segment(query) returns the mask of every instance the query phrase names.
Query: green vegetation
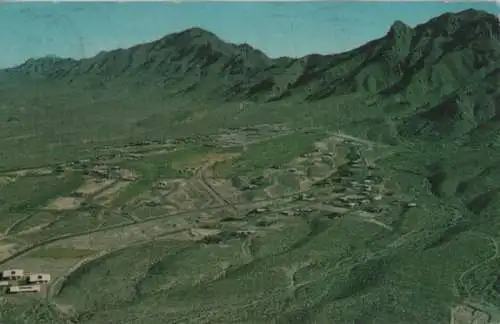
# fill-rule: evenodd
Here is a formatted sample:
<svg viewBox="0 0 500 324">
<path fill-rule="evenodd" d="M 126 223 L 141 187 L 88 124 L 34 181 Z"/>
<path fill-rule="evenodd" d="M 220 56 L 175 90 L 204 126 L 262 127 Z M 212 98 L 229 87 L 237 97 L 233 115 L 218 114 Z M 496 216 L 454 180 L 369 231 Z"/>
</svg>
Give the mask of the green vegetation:
<svg viewBox="0 0 500 324">
<path fill-rule="evenodd" d="M 40 303 L 36 300 L 28 299 L 22 303 L 15 301 L 11 302 L 7 301 L 2 304 L 1 316 L 1 320 L 6 323 L 25 323 L 34 322 L 42 324 L 62 323 L 66 320 L 64 316 L 57 312 L 54 308 L 49 305 Z M 21 318 L 19 314 L 23 314 Z"/>
<path fill-rule="evenodd" d="M 32 214 L 36 214 L 40 208 L 44 207 L 50 200 L 60 196 L 68 195 L 83 182 L 82 174 L 76 173 L 67 173 L 60 177 L 53 175 L 27 176 L 17 180 L 0 188 L 0 212 L 2 216 L 0 220 L 0 228 L 4 230 L 13 230 Z"/>
<path fill-rule="evenodd" d="M 83 178 L 81 174 L 77 173 L 69 173 L 59 177 L 56 175 L 32 176 L 24 177 L 0 189 L 0 199 L 2 202 L 2 210 L 15 213 L 29 211 L 43 206 L 51 199 L 58 196 L 67 195 L 83 183 Z"/>
<path fill-rule="evenodd" d="M 208 149 L 196 148 L 181 148 L 180 150 L 168 153 L 149 156 L 137 161 L 124 161 L 120 166 L 137 172 L 139 176 L 139 180 L 125 188 L 113 202 L 116 207 L 122 205 L 131 198 L 151 188 L 153 182 L 163 179 L 185 178 L 191 176 L 190 172 L 174 167 L 174 165 L 180 165 L 208 153 Z"/>
<path fill-rule="evenodd" d="M 46 247 L 39 249 L 30 254 L 30 256 L 38 258 L 62 259 L 70 259 L 72 258 L 79 259 L 95 254 L 96 250 L 82 249 L 76 249 L 60 247 Z"/>
<path fill-rule="evenodd" d="M 500 283 L 497 272 L 500 265 L 500 175 L 498 91 L 500 52 L 497 17 L 478 11 L 467 11 L 453 15 L 445 15 L 413 28 L 396 22 L 385 36 L 352 51 L 338 55 L 272 59 L 249 47 L 245 59 L 240 59 L 241 47 L 226 43 L 197 27 L 150 45 L 109 53 L 84 61 L 58 61 L 56 74 L 45 59 L 31 61 L 6 76 L 13 84 L 0 87 L 2 101 L 0 135 L 0 221 L 2 266 L 54 272 L 56 284 L 32 298 L 1 296 L 0 323 L 102 324 L 211 323 L 405 323 L 449 323 L 450 307 L 476 299 L 491 314 L 500 307 Z M 70 197 L 85 180 L 75 161 L 86 158 L 90 164 L 131 170 L 138 176 L 107 201 L 95 194 Z M 314 143 L 332 135 L 339 146 L 329 152 L 317 152 Z M 38 176 L 36 170 L 14 176 L 6 172 L 46 166 L 62 172 Z M 307 179 L 286 165 L 301 156 Z M 42 209 L 56 197 L 69 197 L 59 210 Z M 345 208 L 346 212 L 324 211 L 319 205 Z M 299 193 L 299 180 L 323 179 L 301 183 L 308 191 Z M 77 262 L 88 257 L 93 259 L 71 270 Z M 365 165 L 365 160 L 376 161 L 374 166 Z M 106 181 L 103 173 L 96 186 Z"/>
<path fill-rule="evenodd" d="M 16 217 L 16 219 L 21 219 L 20 221 L 16 222 L 16 224 L 10 228 L 10 234 L 17 234 L 20 232 L 41 226 L 45 226 L 49 225 L 64 214 L 60 212 L 48 211 L 39 211 L 37 212 L 33 212 L 29 214 L 29 217 L 19 218 L 21 217 Z M 20 215 L 25 215 L 24 213 Z"/>
<path fill-rule="evenodd" d="M 131 160 L 125 161 L 120 164 L 121 167 L 130 169 L 138 172 L 142 176 L 140 177 L 151 181 L 159 179 L 178 178 L 183 178 L 191 175 L 175 166 L 188 162 L 193 159 L 201 157 L 209 152 L 210 150 L 196 147 L 182 147 L 177 150 L 172 152 L 151 155 L 149 156 L 143 157 L 139 160 Z"/>
<path fill-rule="evenodd" d="M 278 137 L 254 144 L 249 145 L 240 157 L 235 161 L 231 163 L 230 174 L 256 174 L 262 172 L 263 169 L 272 168 L 280 168 L 284 164 L 301 155 L 312 151 L 314 142 L 327 136 L 325 133 L 318 132 L 310 134 L 306 134 L 299 132 Z"/>
</svg>

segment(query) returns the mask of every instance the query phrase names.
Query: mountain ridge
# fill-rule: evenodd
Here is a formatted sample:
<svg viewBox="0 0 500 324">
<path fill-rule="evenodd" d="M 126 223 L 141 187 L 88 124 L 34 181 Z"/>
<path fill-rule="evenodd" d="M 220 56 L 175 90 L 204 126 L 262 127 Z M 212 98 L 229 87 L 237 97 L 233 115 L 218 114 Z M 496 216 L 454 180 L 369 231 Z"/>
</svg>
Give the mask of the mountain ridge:
<svg viewBox="0 0 500 324">
<path fill-rule="evenodd" d="M 100 53 L 93 57 L 79 60 L 52 57 L 30 60 L 8 71 L 35 79 L 66 84 L 91 84 L 93 88 L 104 88 L 115 83 L 124 88 L 157 87 L 165 92 L 165 99 L 194 95 L 201 100 L 224 102 L 248 101 L 266 103 L 290 101 L 303 103 L 321 101 L 345 95 L 364 94 L 379 96 L 391 118 L 398 121 L 398 134 L 405 137 L 437 138 L 441 136 L 457 138 L 467 136 L 484 123 L 496 128 L 499 96 L 494 88 L 496 80 L 489 76 L 500 67 L 500 25 L 497 16 L 483 11 L 469 9 L 456 13 L 446 13 L 411 28 L 402 21 L 395 21 L 384 35 L 350 51 L 329 55 L 312 54 L 297 58 L 284 57 L 273 58 L 247 44 L 234 44 L 223 41 L 212 32 L 196 27 L 168 35 L 151 42 Z M 480 100 L 486 102 L 473 108 L 467 106 L 467 93 L 473 94 L 471 88 L 484 93 Z"/>
<path fill-rule="evenodd" d="M 457 46 L 458 40 L 455 34 L 459 33 L 461 37 L 466 36 L 465 40 L 473 42 L 475 37 L 489 37 L 498 42 L 499 36 L 498 18 L 491 14 L 475 10 L 466 10 L 455 14 L 445 13 L 413 28 L 400 21 L 394 22 L 385 36 L 347 52 L 327 55 L 311 54 L 295 59 L 287 57 L 272 59 L 261 51 L 247 44 L 235 44 L 223 41 L 213 33 L 198 27 L 189 28 L 183 31 L 167 35 L 155 41 L 136 45 L 125 49 L 118 49 L 102 52 L 93 57 L 79 60 L 48 57 L 28 60 L 24 63 L 9 70 L 57 79 L 63 78 L 68 75 L 73 77 L 88 74 L 94 74 L 110 78 L 120 77 L 139 72 L 147 73 L 150 77 L 179 73 L 192 73 L 201 77 L 208 73 L 221 73 L 226 77 L 241 73 L 248 79 L 269 70 L 275 70 L 276 74 L 281 73 L 290 73 L 295 64 L 303 65 L 304 70 L 316 68 L 321 62 L 323 74 L 335 74 L 336 71 L 327 71 L 330 66 L 335 67 L 342 58 L 351 54 L 375 48 L 368 56 L 368 61 L 383 58 L 388 62 L 373 62 L 380 65 L 374 69 L 384 69 L 391 74 L 391 79 L 403 73 L 399 70 L 407 70 L 419 61 L 418 56 L 407 57 L 410 52 L 420 53 L 429 51 L 429 44 L 418 44 L 421 37 L 451 37 L 447 44 L 440 45 Z M 310 95 L 310 99 L 320 99 L 336 91 L 335 89 L 323 90 Z M 347 75 L 327 76 L 332 81 L 342 78 L 355 78 L 357 73 L 347 73 Z M 310 71 L 303 71 L 301 77 L 297 78 L 295 85 L 302 85 Z M 359 84 L 344 85 L 343 92 L 360 88 Z M 483 45 L 481 51 L 491 50 L 481 38 L 473 43 Z M 390 85 L 376 86 L 360 85 L 368 90 L 379 89 Z M 485 58 L 479 58 L 475 64 L 479 65 L 484 64 Z M 354 72 L 365 67 L 365 64 L 357 67 Z M 409 76 L 403 76 L 402 84 Z M 379 79 L 371 83 L 382 83 Z M 274 82 L 276 86 L 287 86 Z M 259 84 L 261 79 L 257 77 Z M 214 65 L 214 69 L 209 68 Z"/>
</svg>

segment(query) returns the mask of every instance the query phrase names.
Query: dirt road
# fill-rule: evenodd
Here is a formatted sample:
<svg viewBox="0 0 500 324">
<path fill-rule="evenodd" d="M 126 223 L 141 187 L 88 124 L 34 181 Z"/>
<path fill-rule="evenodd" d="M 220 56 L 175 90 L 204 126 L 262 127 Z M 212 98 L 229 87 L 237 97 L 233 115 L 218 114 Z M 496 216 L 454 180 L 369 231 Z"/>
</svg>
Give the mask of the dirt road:
<svg viewBox="0 0 500 324">
<path fill-rule="evenodd" d="M 212 167 L 214 163 L 211 162 L 204 165 L 197 171 L 196 175 L 202 187 L 217 201 L 222 205 L 229 207 L 234 213 L 237 217 L 239 215 L 239 211 L 234 204 L 229 201 L 215 189 L 213 188 L 207 180 L 206 174 L 206 170 Z"/>
</svg>

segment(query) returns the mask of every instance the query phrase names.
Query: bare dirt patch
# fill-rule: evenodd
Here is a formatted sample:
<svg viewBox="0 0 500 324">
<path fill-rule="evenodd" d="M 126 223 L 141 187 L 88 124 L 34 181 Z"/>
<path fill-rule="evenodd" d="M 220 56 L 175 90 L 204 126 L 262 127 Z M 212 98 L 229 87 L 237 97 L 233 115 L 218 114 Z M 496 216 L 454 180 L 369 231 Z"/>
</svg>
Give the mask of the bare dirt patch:
<svg viewBox="0 0 500 324">
<path fill-rule="evenodd" d="M 314 183 L 314 181 L 306 178 L 307 179 L 300 179 L 299 182 L 299 191 L 305 191 L 310 189 Z"/>
<path fill-rule="evenodd" d="M 186 187 L 182 188 L 171 194 L 168 198 L 168 200 L 174 202 L 178 206 L 180 210 L 190 210 L 200 208 L 209 202 L 213 202 L 212 201 L 211 197 L 207 196 L 202 196 L 204 193 L 196 191 L 194 188 Z"/>
<path fill-rule="evenodd" d="M 183 183 L 174 191 L 168 196 L 168 200 L 173 202 L 182 209 L 204 208 L 212 204 L 217 201 L 212 194 L 212 192 L 206 187 L 204 182 L 198 177 L 192 178 Z"/>
<path fill-rule="evenodd" d="M 159 181 L 155 183 L 154 187 L 163 195 L 168 195 L 186 186 L 186 180 L 184 179 L 168 179 L 163 180 L 159 180 Z"/>
<path fill-rule="evenodd" d="M 130 170 L 126 169 L 120 169 L 119 172 L 120 178 L 125 181 L 133 181 L 137 180 L 138 177 L 137 174 Z"/>
<path fill-rule="evenodd" d="M 162 237 L 172 232 L 187 230 L 190 226 L 187 221 L 185 215 L 177 217 L 168 217 L 135 225 L 115 229 L 104 232 L 100 232 L 67 239 L 46 246 L 54 249 L 54 247 L 63 248 L 97 250 L 97 251 L 112 250 L 136 243 L 151 240 L 158 237 Z"/>
<path fill-rule="evenodd" d="M 236 188 L 232 185 L 232 181 L 227 179 L 215 178 L 207 178 L 206 181 L 217 193 L 225 199 L 232 202 L 237 202 L 242 192 Z"/>
<path fill-rule="evenodd" d="M 144 157 L 157 155 L 161 155 L 171 153 L 176 151 L 171 148 L 166 148 L 162 149 L 156 149 L 151 151 L 145 152 L 141 154 L 140 155 Z"/>
<path fill-rule="evenodd" d="M 47 205 L 44 209 L 53 210 L 71 210 L 78 209 L 84 200 L 83 198 L 73 197 L 58 197 Z"/>
<path fill-rule="evenodd" d="M 170 235 L 169 234 L 169 238 L 173 240 L 186 241 L 197 241 L 209 236 L 216 235 L 222 232 L 220 231 L 222 230 L 215 229 L 193 228 L 190 229 L 183 232 L 178 233 Z"/>
<path fill-rule="evenodd" d="M 228 160 L 233 159 L 239 156 L 239 153 L 222 153 L 218 154 L 208 154 L 202 155 L 204 154 L 197 155 L 190 158 L 184 159 L 177 161 L 172 161 L 172 167 L 176 169 L 187 168 L 195 168 L 208 163 L 213 163 L 222 162 Z"/>
<path fill-rule="evenodd" d="M 259 200 L 269 198 L 273 198 L 278 197 L 284 195 L 286 191 L 286 187 L 279 183 L 280 182 L 275 181 L 273 184 L 265 188 L 264 191 L 266 197 L 257 197 L 253 200 Z"/>
<path fill-rule="evenodd" d="M 451 319 L 450 324 L 487 324 L 491 323 L 491 316 L 487 313 L 483 312 L 468 305 L 462 305 L 455 306 L 451 311 Z"/>
<path fill-rule="evenodd" d="M 0 176 L 0 187 L 7 185 L 11 183 L 15 182 L 16 179 L 12 177 L 6 176 Z"/>
<path fill-rule="evenodd" d="M 324 178 L 328 176 L 329 176 L 332 171 L 332 169 L 329 165 L 322 163 L 315 163 L 308 167 L 307 171 L 307 175 L 310 179 L 315 180 L 323 179 Z"/>
<path fill-rule="evenodd" d="M 116 181 L 112 186 L 106 189 L 95 197 L 95 201 L 101 205 L 108 205 L 114 200 L 121 190 L 122 190 L 132 183 L 128 181 Z"/>
<path fill-rule="evenodd" d="M 320 151 L 325 152 L 335 152 L 338 146 L 344 142 L 344 140 L 336 136 L 332 136 L 327 138 L 320 141 L 314 143 L 315 148 Z"/>
<path fill-rule="evenodd" d="M 177 179 L 170 179 L 168 180 L 160 180 L 154 185 L 155 189 L 151 191 L 148 191 L 139 196 L 138 199 L 134 201 L 134 204 L 141 205 L 147 204 L 154 200 L 159 201 L 159 205 L 163 208 L 171 211 L 188 210 L 196 208 L 198 205 L 213 201 L 210 197 L 206 197 L 205 192 L 198 192 L 196 189 L 198 184 L 195 180 Z"/>
<path fill-rule="evenodd" d="M 17 233 L 17 235 L 24 235 L 36 232 L 38 232 L 44 228 L 48 223 L 44 224 L 42 224 L 37 226 L 31 227 L 25 230 L 23 230 Z"/>
<path fill-rule="evenodd" d="M 172 214 L 177 212 L 180 210 L 177 207 L 172 204 L 164 204 L 163 206 L 162 204 L 162 209 L 163 209 L 165 214 Z"/>
<path fill-rule="evenodd" d="M 48 175 L 53 173 L 53 170 L 49 168 L 34 168 L 30 169 L 26 169 L 10 172 L 7 174 L 13 176 L 18 177 L 23 177 L 29 175 Z"/>
<path fill-rule="evenodd" d="M 4 242 L 0 241 L 0 260 L 2 260 L 9 257 L 11 255 L 12 255 L 17 244 L 9 242 Z"/>
<path fill-rule="evenodd" d="M 54 305 L 58 311 L 69 316 L 75 314 L 76 312 L 73 306 L 71 305 L 54 304 Z"/>
<path fill-rule="evenodd" d="M 32 170 L 27 174 L 34 175 L 48 175 L 53 174 L 53 170 L 50 168 L 40 168 Z"/>
<path fill-rule="evenodd" d="M 75 193 L 87 196 L 90 195 L 94 194 L 106 187 L 110 185 L 115 181 L 111 180 L 101 179 L 95 178 L 89 178 L 85 180 L 84 184 L 75 191 Z"/>
</svg>

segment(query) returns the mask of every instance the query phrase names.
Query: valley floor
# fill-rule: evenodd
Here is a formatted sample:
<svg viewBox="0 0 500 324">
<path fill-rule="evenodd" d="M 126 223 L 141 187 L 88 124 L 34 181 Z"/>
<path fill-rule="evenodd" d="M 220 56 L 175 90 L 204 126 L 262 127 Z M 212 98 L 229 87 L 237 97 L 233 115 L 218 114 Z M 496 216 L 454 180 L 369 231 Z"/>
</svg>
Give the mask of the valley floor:
<svg viewBox="0 0 500 324">
<path fill-rule="evenodd" d="M 464 219 L 451 207 L 443 205 L 419 187 L 421 179 L 409 177 L 404 182 L 391 170 L 387 161 L 401 153 L 398 148 L 379 144 L 340 133 L 311 130 L 298 133 L 284 128 L 269 136 L 261 136 L 244 143 L 223 142 L 238 136 L 221 136 L 216 144 L 202 148 L 190 145 L 145 143 L 138 152 L 122 148 L 120 155 L 94 160 L 82 160 L 57 166 L 8 171 L 0 175 L 2 205 L 1 265 L 3 270 L 20 268 L 32 273 L 51 273 L 52 280 L 36 294 L 6 294 L 1 297 L 3 317 L 11 323 L 23 323 L 23 318 L 46 318 L 48 323 L 180 323 L 352 323 L 489 323 L 494 320 L 495 291 L 489 275 L 498 263 L 498 237 L 489 232 L 464 227 Z"/>
</svg>

